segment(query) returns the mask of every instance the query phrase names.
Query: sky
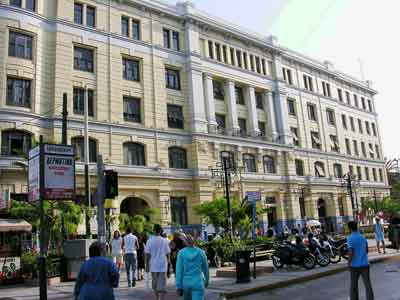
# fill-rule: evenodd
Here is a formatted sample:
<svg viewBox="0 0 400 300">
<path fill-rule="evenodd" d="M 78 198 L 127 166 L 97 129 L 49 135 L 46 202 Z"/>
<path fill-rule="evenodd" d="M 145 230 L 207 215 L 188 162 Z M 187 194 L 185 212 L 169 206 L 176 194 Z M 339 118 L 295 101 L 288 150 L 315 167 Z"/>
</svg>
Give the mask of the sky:
<svg viewBox="0 0 400 300">
<path fill-rule="evenodd" d="M 272 34 L 277 36 L 279 44 L 322 61 L 327 60 L 333 63 L 335 68 L 347 74 L 360 78 L 364 73 L 364 78 L 373 82 L 373 88 L 379 92 L 375 99 L 383 145 L 383 151 L 386 158 L 400 158 L 400 141 L 396 127 L 396 118 L 400 116 L 400 102 L 397 98 L 397 71 L 400 71 L 400 41 L 398 33 L 400 26 L 400 0 L 245 0 L 192 0 L 196 8 L 267 36 Z M 174 5 L 175 0 L 167 0 Z"/>
</svg>

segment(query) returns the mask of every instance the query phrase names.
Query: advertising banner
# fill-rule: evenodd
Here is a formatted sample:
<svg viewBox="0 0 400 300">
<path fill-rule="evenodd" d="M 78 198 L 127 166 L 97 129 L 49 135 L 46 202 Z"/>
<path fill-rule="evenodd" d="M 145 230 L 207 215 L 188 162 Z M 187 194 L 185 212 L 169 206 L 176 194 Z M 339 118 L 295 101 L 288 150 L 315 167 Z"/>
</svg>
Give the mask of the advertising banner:
<svg viewBox="0 0 400 300">
<path fill-rule="evenodd" d="M 74 198 L 75 184 L 75 159 L 73 155 L 61 155 L 45 154 L 44 159 L 44 195 L 45 199 L 54 200 L 66 200 Z"/>
<path fill-rule="evenodd" d="M 36 157 L 30 158 L 28 166 L 28 201 L 33 202 L 39 200 L 40 194 L 40 157 L 38 154 Z"/>
<path fill-rule="evenodd" d="M 0 280 L 7 280 L 14 279 L 18 277 L 21 270 L 20 257 L 0 257 Z"/>
</svg>

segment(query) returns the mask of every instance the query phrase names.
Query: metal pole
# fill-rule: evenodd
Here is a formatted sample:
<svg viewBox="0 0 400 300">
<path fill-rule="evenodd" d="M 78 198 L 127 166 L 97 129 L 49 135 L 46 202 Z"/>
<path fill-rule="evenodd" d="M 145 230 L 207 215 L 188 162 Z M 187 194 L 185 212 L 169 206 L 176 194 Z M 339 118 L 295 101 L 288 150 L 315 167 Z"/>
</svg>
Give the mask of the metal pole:
<svg viewBox="0 0 400 300">
<path fill-rule="evenodd" d="M 88 90 L 85 85 L 84 94 L 84 150 L 85 166 L 84 170 L 85 174 L 85 192 L 87 208 L 86 215 L 86 239 L 92 239 L 91 232 L 90 220 L 91 200 L 91 193 L 89 173 L 89 163 L 90 159 L 89 154 L 89 146 L 88 123 Z"/>
<path fill-rule="evenodd" d="M 46 259 L 46 252 L 45 245 L 46 247 L 45 238 L 45 226 L 44 203 L 44 150 L 43 137 L 41 134 L 39 142 L 40 152 L 39 156 L 40 162 L 40 172 L 39 176 L 40 180 L 40 197 L 39 201 L 40 209 L 40 254 L 38 259 L 39 271 L 39 284 L 40 300 L 47 300 L 47 282 Z"/>
<path fill-rule="evenodd" d="M 375 213 L 376 215 L 378 211 L 378 207 L 377 198 L 376 191 L 374 188 L 374 201 L 375 209 Z"/>
<path fill-rule="evenodd" d="M 355 206 L 354 197 L 352 187 L 351 174 L 347 174 L 347 182 L 348 192 L 350 196 L 352 205 L 353 213 L 353 217 L 356 222 L 358 217 L 358 212 L 356 207 Z"/>
<path fill-rule="evenodd" d="M 97 181 L 96 196 L 96 200 L 98 211 L 98 241 L 104 244 L 106 241 L 105 215 L 104 204 L 104 166 L 103 162 L 102 155 L 98 155 L 97 162 Z"/>
<path fill-rule="evenodd" d="M 252 220 L 253 244 L 253 277 L 255 280 L 256 276 L 256 203 L 255 199 L 253 199 L 252 216 Z"/>
<path fill-rule="evenodd" d="M 67 145 L 67 119 L 68 115 L 67 106 L 67 93 L 64 93 L 63 96 L 63 101 L 62 120 L 62 143 L 63 145 Z"/>
<path fill-rule="evenodd" d="M 233 228 L 231 211 L 230 200 L 230 189 L 229 185 L 230 185 L 229 181 L 229 177 L 227 163 L 227 158 L 225 157 L 223 157 L 223 166 L 225 182 L 225 189 L 227 205 L 228 223 L 229 232 L 231 240 L 233 240 Z"/>
</svg>

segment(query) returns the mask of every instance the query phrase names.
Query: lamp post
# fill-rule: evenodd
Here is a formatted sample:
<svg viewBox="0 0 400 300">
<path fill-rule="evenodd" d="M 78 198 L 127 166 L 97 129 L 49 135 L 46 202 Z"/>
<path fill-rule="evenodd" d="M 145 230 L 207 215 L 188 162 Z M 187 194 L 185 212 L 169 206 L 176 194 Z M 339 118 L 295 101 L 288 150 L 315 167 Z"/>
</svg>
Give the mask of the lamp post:
<svg viewBox="0 0 400 300">
<path fill-rule="evenodd" d="M 346 173 L 342 178 L 342 185 L 346 188 L 351 200 L 352 207 L 354 220 L 358 222 L 358 215 L 359 209 L 357 196 L 355 194 L 355 188 L 360 185 L 360 182 L 356 175 L 350 173 Z"/>
</svg>

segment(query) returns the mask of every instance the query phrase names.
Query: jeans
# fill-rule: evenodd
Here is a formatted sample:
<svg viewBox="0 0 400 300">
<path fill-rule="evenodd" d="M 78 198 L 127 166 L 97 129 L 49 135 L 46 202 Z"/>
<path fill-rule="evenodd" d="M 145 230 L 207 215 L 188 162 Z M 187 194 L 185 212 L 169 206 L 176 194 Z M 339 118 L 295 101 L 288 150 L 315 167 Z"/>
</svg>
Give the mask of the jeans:
<svg viewBox="0 0 400 300">
<path fill-rule="evenodd" d="M 136 280 L 137 260 L 137 254 L 135 253 L 128 253 L 124 255 L 125 266 L 127 274 L 128 287 L 132 285 L 132 279 L 134 283 Z"/>
<path fill-rule="evenodd" d="M 204 290 L 198 290 L 188 289 L 183 291 L 183 300 L 204 300 Z"/>
<path fill-rule="evenodd" d="M 350 268 L 351 280 L 350 299 L 353 300 L 359 300 L 358 282 L 360 276 L 362 277 L 366 291 L 366 296 L 367 300 L 374 300 L 374 295 L 370 279 L 369 270 L 369 265 L 368 267 L 354 268 Z"/>
</svg>

